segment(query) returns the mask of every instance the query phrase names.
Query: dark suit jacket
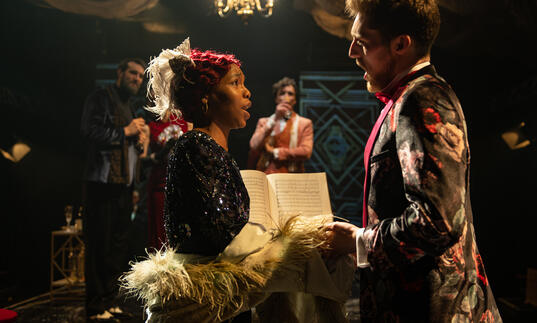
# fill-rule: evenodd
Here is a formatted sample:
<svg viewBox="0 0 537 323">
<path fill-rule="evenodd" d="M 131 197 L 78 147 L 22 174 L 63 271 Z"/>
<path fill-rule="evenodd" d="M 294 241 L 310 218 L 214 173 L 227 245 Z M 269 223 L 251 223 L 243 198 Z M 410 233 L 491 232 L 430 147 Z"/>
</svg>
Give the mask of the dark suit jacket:
<svg viewBox="0 0 537 323">
<path fill-rule="evenodd" d="M 81 133 L 86 142 L 88 147 L 87 158 L 84 173 L 84 180 L 104 183 L 108 183 L 112 151 L 122 149 L 123 145 L 133 145 L 136 141 L 136 137 L 126 138 L 124 132 L 123 127 L 128 125 L 128 122 L 120 127 L 115 125 L 115 111 L 118 107 L 108 93 L 106 88 L 100 88 L 91 93 L 86 100 L 84 106 L 81 123 Z M 117 93 L 116 87 L 112 84 L 108 89 Z"/>
<path fill-rule="evenodd" d="M 364 236 L 370 268 L 362 270 L 360 302 L 363 322 L 373 321 L 390 322 L 462 322 L 468 319 L 473 322 L 494 322 L 501 321 L 476 243 L 469 194 L 469 176 L 470 156 L 465 119 L 458 99 L 449 85 L 437 75 L 433 66 L 427 66 L 411 76 L 404 82 L 402 91 L 384 120 L 371 153 L 369 191 L 367 203 L 369 220 Z"/>
</svg>

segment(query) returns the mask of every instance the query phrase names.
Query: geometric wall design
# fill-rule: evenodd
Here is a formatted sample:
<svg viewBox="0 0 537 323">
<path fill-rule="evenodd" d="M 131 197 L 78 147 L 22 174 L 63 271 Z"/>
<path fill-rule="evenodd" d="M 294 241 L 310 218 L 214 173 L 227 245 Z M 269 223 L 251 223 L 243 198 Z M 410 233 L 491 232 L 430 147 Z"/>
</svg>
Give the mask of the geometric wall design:
<svg viewBox="0 0 537 323">
<path fill-rule="evenodd" d="M 366 84 L 363 78 L 363 73 L 353 72 L 301 72 L 299 80 L 299 91 L 300 95 L 299 114 L 312 120 L 314 129 L 314 147 L 312 157 L 306 164 L 306 172 L 326 172 L 332 207 L 334 215 L 345 218 L 355 224 L 361 225 L 362 201 L 364 174 L 363 154 L 370 131 L 377 118 L 379 109 L 379 101 L 366 90 Z"/>
</svg>

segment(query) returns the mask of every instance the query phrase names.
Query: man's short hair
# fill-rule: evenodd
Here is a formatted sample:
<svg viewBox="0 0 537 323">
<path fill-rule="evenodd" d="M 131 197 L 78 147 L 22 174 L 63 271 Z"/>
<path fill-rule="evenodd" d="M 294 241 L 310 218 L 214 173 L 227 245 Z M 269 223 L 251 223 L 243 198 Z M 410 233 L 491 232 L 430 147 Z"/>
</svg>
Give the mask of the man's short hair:
<svg viewBox="0 0 537 323">
<path fill-rule="evenodd" d="M 287 86 L 293 86 L 296 95 L 297 90 L 297 86 L 295 80 L 291 78 L 287 77 L 284 77 L 272 85 L 272 89 L 274 97 L 278 97 L 277 96 L 280 90 Z"/>
<path fill-rule="evenodd" d="M 118 68 L 121 72 L 125 71 L 128 67 L 128 63 L 131 62 L 133 62 L 143 67 L 144 71 L 147 68 L 146 63 L 143 59 L 139 58 L 125 58 L 119 63 Z"/>
<path fill-rule="evenodd" d="M 440 15 L 438 6 L 436 0 L 346 0 L 346 8 L 348 13 L 354 17 L 359 13 L 363 18 L 367 27 L 373 29 L 379 30 L 384 40 L 389 41 L 399 35 L 406 34 L 410 36 L 416 43 L 419 55 L 424 56 L 430 53 L 431 48 L 438 34 L 440 26 Z"/>
</svg>

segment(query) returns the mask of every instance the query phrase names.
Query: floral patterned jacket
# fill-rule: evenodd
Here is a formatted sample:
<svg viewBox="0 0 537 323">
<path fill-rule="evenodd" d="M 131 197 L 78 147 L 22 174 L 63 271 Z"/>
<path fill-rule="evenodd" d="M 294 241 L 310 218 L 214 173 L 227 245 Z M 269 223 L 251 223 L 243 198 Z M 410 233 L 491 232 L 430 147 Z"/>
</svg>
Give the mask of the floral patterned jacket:
<svg viewBox="0 0 537 323">
<path fill-rule="evenodd" d="M 476 243 L 469 194 L 469 176 L 470 156 L 465 119 L 459 101 L 451 88 L 436 72 L 430 64 L 409 77 L 398 91 L 399 95 L 383 123 L 371 152 L 368 203 L 368 224 L 363 235 L 370 267 L 362 270 L 360 277 L 361 295 L 360 302 L 362 322 L 502 322 L 492 293 Z"/>
</svg>

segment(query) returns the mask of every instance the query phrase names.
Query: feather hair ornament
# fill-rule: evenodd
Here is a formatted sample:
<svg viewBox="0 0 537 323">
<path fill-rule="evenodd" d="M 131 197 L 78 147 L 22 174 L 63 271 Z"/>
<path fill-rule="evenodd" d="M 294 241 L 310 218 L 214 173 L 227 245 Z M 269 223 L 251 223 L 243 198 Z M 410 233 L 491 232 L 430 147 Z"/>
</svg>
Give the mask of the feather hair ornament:
<svg viewBox="0 0 537 323">
<path fill-rule="evenodd" d="M 153 101 L 154 106 L 148 106 L 145 108 L 149 111 L 159 115 L 159 119 L 164 118 L 168 111 L 172 111 L 176 114 L 180 116 L 180 111 L 174 106 L 171 97 L 170 85 L 175 74 L 180 75 L 185 81 L 184 73 L 189 65 L 196 66 L 190 56 L 191 54 L 190 41 L 187 37 L 181 44 L 174 49 L 166 49 L 161 52 L 158 57 L 153 58 L 150 62 L 146 72 L 148 76 L 147 94 Z M 174 60 L 175 71 L 173 71 L 169 61 Z"/>
</svg>

